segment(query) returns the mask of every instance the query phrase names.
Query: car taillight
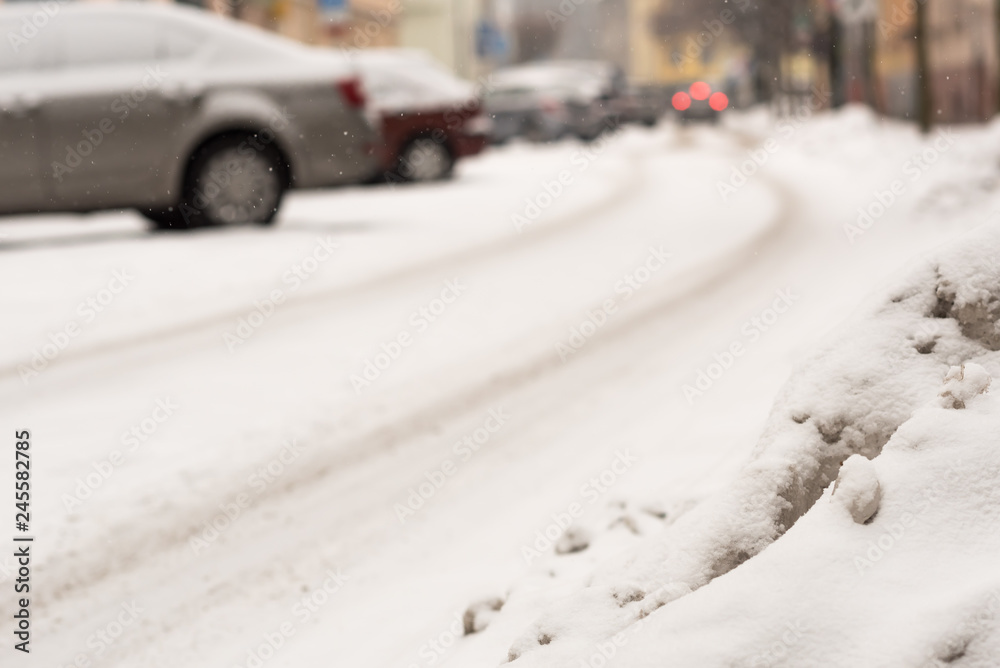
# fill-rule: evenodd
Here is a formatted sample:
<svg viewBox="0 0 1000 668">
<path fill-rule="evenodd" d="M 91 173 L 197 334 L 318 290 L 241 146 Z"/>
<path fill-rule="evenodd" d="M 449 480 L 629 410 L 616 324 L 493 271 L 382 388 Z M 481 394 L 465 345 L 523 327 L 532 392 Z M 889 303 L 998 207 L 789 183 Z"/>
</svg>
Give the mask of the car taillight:
<svg viewBox="0 0 1000 668">
<path fill-rule="evenodd" d="M 695 100 L 702 101 L 708 99 L 711 94 L 711 86 L 705 82 L 699 81 L 692 84 L 689 89 L 689 96 Z"/>
<path fill-rule="evenodd" d="M 545 98 L 541 100 L 541 107 L 543 111 L 549 114 L 556 114 L 562 111 L 563 106 L 562 103 L 557 100 L 550 98 Z"/>
<path fill-rule="evenodd" d="M 466 133 L 472 135 L 486 135 L 491 133 L 493 128 L 493 120 L 483 114 L 479 114 L 466 120 L 463 128 Z"/>
<path fill-rule="evenodd" d="M 339 81 L 337 85 L 344 99 L 350 107 L 357 109 L 364 109 L 366 100 L 360 79 L 356 78 L 352 78 Z"/>
<path fill-rule="evenodd" d="M 714 111 L 720 112 L 726 109 L 729 105 L 729 101 L 728 96 L 721 92 L 714 92 L 709 99 L 710 106 Z"/>
</svg>

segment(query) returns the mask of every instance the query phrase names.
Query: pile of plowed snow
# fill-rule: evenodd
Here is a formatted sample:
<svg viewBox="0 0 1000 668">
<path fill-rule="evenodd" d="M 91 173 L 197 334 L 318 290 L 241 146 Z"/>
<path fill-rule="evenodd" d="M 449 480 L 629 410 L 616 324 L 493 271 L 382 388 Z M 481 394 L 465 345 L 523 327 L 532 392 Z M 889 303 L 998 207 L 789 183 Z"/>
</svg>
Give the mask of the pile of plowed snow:
<svg viewBox="0 0 1000 668">
<path fill-rule="evenodd" d="M 1000 400 L 989 392 L 990 379 L 1000 377 L 1000 227 L 981 229 L 914 265 L 903 278 L 873 299 L 798 369 L 779 397 L 751 458 L 733 484 L 608 561 L 595 573 L 581 574 L 554 605 L 511 644 L 506 657 L 520 666 L 796 666 L 996 666 L 1000 650 Z M 537 596 L 537 585 L 510 590 L 504 608 L 519 610 L 519 598 Z"/>
</svg>

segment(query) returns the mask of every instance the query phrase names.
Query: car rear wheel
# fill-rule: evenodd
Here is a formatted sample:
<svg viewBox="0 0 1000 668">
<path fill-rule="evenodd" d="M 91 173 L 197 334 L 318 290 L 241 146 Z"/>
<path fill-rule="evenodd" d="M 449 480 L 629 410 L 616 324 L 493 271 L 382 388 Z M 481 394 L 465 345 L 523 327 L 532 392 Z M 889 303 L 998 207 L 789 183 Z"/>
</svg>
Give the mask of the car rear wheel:
<svg viewBox="0 0 1000 668">
<path fill-rule="evenodd" d="M 556 133 L 546 127 L 546 122 L 540 118 L 530 117 L 525 122 L 522 130 L 522 134 L 526 140 L 532 143 L 545 143 L 556 139 Z"/>
<path fill-rule="evenodd" d="M 404 179 L 414 182 L 426 182 L 442 180 L 450 176 L 454 166 L 454 159 L 447 146 L 430 138 L 422 137 L 409 142 L 405 148 L 400 153 L 397 170 L 398 174 Z"/>
<path fill-rule="evenodd" d="M 165 208 L 148 208 L 140 209 L 140 213 L 153 223 L 154 227 L 159 230 L 166 231 L 179 231 L 188 229 L 188 226 L 180 212 L 179 207 L 172 206 Z"/>
<path fill-rule="evenodd" d="M 288 183 L 286 165 L 280 153 L 273 144 L 262 143 L 256 136 L 228 135 L 211 141 L 201 147 L 192 158 L 184 186 L 183 200 L 178 212 L 186 227 L 196 227 L 209 225 L 268 224 L 273 222 Z"/>
</svg>

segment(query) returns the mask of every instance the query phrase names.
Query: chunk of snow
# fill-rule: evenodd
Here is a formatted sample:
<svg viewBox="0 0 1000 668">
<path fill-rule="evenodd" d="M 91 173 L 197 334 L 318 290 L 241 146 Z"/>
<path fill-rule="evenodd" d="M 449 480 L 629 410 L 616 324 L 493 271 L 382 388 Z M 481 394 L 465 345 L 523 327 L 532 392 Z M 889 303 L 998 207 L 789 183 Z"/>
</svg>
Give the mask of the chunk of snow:
<svg viewBox="0 0 1000 668">
<path fill-rule="evenodd" d="M 962 409 L 966 407 L 966 403 L 976 396 L 988 392 L 992 379 L 986 369 L 976 363 L 970 363 L 952 367 L 945 378 L 945 384 L 941 394 L 944 407 Z"/>
<path fill-rule="evenodd" d="M 870 520 L 877 512 L 881 498 L 881 488 L 875 468 L 871 461 L 860 455 L 853 455 L 844 462 L 833 488 L 832 497 L 833 501 L 848 512 L 856 523 L 863 524 Z"/>
<path fill-rule="evenodd" d="M 1000 366 L 1000 275 L 992 258 L 1000 257 L 1000 227 L 985 227 L 915 264 L 907 274 L 875 295 L 856 316 L 805 361 L 780 394 L 750 460 L 733 484 L 599 569 L 583 589 L 554 605 L 511 646 L 523 665 L 579 664 L 580 649 L 655 618 L 657 631 L 647 635 L 639 651 L 627 646 L 619 666 L 672 665 L 727 666 L 756 657 L 766 665 L 873 665 L 879 656 L 911 657 L 911 664 L 943 653 L 926 645 L 981 601 L 1000 553 L 1000 406 L 985 391 Z M 800 649 L 785 647 L 779 662 L 763 643 L 799 620 L 808 618 L 808 629 L 837 628 L 814 637 L 806 631 L 795 637 Z M 914 630 L 897 638 L 887 625 L 873 643 L 870 628 L 905 616 Z M 993 622 L 968 651 L 984 643 L 1000 653 L 1000 627 Z M 620 608 L 614 597 L 626 583 L 644 593 Z M 856 638 L 854 643 L 832 642 L 830 634 Z M 541 635 L 554 639 L 543 648 L 536 641 Z M 836 662 L 823 658 L 835 650 L 841 654 Z M 935 497 L 927 493 L 948 479 Z M 826 493 L 832 503 L 814 504 Z M 843 523 L 845 508 L 854 522 Z"/>
</svg>

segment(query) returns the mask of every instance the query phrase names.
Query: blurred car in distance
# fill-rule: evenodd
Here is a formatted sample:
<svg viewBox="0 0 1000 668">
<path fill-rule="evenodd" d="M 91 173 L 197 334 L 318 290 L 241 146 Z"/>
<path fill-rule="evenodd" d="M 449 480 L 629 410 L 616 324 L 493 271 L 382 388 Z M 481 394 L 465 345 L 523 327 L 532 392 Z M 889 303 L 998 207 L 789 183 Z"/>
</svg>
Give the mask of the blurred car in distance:
<svg viewBox="0 0 1000 668">
<path fill-rule="evenodd" d="M 515 138 L 520 137 L 535 143 L 542 143 L 556 140 L 568 133 L 568 114 L 564 102 L 557 96 L 545 91 L 539 91 L 532 88 L 514 85 L 501 85 L 488 92 L 484 102 L 484 108 L 492 123 L 491 140 L 498 145 Z"/>
<path fill-rule="evenodd" d="M 614 102 L 613 107 L 622 123 L 640 124 L 649 127 L 655 126 L 666 112 L 669 106 L 669 97 L 663 88 L 658 86 L 630 86 Z"/>
<path fill-rule="evenodd" d="M 701 122 L 718 123 L 721 112 L 728 108 L 730 103 L 728 96 L 722 91 L 713 91 L 712 86 L 705 82 L 697 81 L 689 86 L 687 90 L 680 90 L 673 95 L 671 103 L 673 107 L 678 113 L 678 117 L 682 123 Z"/>
<path fill-rule="evenodd" d="M 388 181 L 433 181 L 451 176 L 455 160 L 480 153 L 489 142 L 491 122 L 484 112 L 473 85 L 454 76 L 424 52 L 406 49 L 372 49 L 359 51 L 355 54 L 372 112 L 381 131 L 377 152 L 381 170 L 377 177 Z"/>
<path fill-rule="evenodd" d="M 494 89 L 487 99 L 487 110 L 495 124 L 495 141 L 502 142 L 516 136 L 524 137 L 532 141 L 549 141 L 569 134 L 588 141 L 595 139 L 618 122 L 618 109 L 615 101 L 624 93 L 626 86 L 624 73 L 614 65 L 599 61 L 558 60 L 531 63 L 506 68 L 495 73 L 493 80 Z"/>
<path fill-rule="evenodd" d="M 0 164 L 0 213 L 137 208 L 160 228 L 182 228 L 231 223 L 271 223 L 287 189 L 320 187 L 364 181 L 377 168 L 373 148 L 377 135 L 365 115 L 365 101 L 359 81 L 345 56 L 306 46 L 203 11 L 169 4 L 120 2 L 104 4 L 70 3 L 49 14 L 47 22 L 0 59 L 0 146 L 6 159 Z M 0 33 L 20 36 L 28 18 L 45 9 L 37 3 L 0 4 Z"/>
</svg>

